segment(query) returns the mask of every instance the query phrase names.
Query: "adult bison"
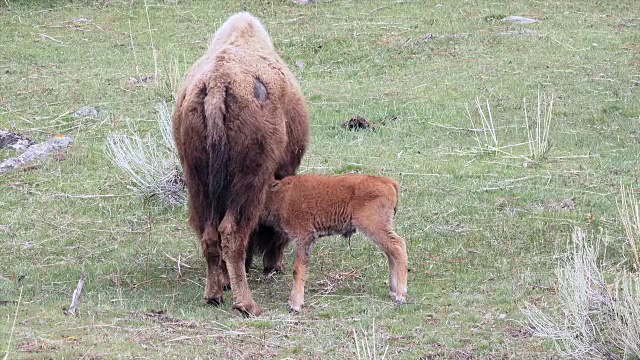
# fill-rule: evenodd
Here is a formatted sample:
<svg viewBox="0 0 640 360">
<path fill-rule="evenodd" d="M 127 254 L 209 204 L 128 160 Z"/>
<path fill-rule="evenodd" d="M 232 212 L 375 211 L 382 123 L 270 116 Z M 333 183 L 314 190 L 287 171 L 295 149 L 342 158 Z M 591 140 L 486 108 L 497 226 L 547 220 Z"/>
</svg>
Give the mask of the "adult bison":
<svg viewBox="0 0 640 360">
<path fill-rule="evenodd" d="M 308 144 L 308 114 L 302 93 L 294 76 L 276 52 L 266 30 L 259 20 L 248 13 L 244 12 L 231 16 L 217 31 L 205 55 L 195 63 L 186 75 L 179 93 L 173 117 L 173 130 L 189 194 L 189 223 L 200 237 L 202 250 L 207 264 L 204 298 L 207 303 L 218 304 L 223 301 L 223 287 L 230 283 L 233 294 L 233 308 L 250 315 L 259 315 L 262 311 L 253 299 L 246 279 L 245 260 L 249 236 L 256 229 L 264 203 L 267 186 L 274 177 L 279 178 L 295 173 Z M 282 240 L 274 239 L 275 246 L 265 254 L 265 262 L 275 264 L 280 256 Z"/>
</svg>

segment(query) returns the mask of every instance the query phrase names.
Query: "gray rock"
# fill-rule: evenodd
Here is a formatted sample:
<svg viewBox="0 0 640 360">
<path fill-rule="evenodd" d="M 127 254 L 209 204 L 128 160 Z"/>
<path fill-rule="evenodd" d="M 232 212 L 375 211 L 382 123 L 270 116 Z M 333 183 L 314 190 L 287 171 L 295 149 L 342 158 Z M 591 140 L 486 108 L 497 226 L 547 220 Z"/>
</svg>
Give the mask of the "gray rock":
<svg viewBox="0 0 640 360">
<path fill-rule="evenodd" d="M 72 22 L 76 24 L 88 24 L 92 22 L 92 19 L 90 18 L 78 17 L 73 19 Z"/>
<path fill-rule="evenodd" d="M 78 117 L 82 118 L 87 117 L 98 119 L 103 119 L 107 117 L 107 112 L 104 110 L 96 107 L 88 106 L 83 106 L 77 110 L 72 114 L 74 117 Z"/>
<path fill-rule="evenodd" d="M 539 21 L 539 20 L 532 18 L 525 17 L 519 16 L 509 16 L 500 20 L 503 21 L 507 21 L 511 22 L 515 24 L 529 24 L 534 23 Z"/>
</svg>

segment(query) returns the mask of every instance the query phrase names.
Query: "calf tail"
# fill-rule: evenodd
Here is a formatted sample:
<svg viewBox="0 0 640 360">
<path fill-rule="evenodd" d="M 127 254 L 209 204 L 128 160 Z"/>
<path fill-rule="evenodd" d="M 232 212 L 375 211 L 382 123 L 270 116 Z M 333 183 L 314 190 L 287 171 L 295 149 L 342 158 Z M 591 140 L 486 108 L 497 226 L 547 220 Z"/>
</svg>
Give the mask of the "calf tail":
<svg viewBox="0 0 640 360">
<path fill-rule="evenodd" d="M 204 102 L 205 118 L 206 126 L 207 150 L 209 155 L 208 170 L 208 178 L 209 182 L 208 186 L 209 198 L 212 202 L 213 216 L 218 218 L 211 219 L 218 223 L 221 221 L 225 213 L 227 200 L 225 195 L 228 184 L 228 156 L 229 148 L 227 140 L 225 125 L 225 119 L 227 115 L 227 110 L 226 108 L 228 92 L 227 86 L 223 83 L 219 83 L 207 89 L 207 93 Z"/>
<path fill-rule="evenodd" d="M 397 210 L 399 203 L 399 194 L 400 196 L 399 182 L 394 179 L 393 178 L 391 182 L 395 190 L 395 199 L 394 212 L 394 216 L 397 212 Z"/>
</svg>

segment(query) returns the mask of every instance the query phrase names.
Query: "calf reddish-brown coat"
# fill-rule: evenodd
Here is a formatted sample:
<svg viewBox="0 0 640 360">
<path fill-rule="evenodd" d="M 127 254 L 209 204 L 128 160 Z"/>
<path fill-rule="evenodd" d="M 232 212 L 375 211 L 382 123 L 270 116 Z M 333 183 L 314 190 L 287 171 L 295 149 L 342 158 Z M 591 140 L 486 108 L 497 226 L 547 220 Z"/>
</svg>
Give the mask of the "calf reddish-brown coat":
<svg viewBox="0 0 640 360">
<path fill-rule="evenodd" d="M 206 283 L 204 297 L 207 302 L 219 304 L 223 298 L 223 286 L 229 282 L 233 291 L 233 307 L 249 314 L 258 315 L 262 311 L 252 298 L 247 282 L 244 264 L 249 235 L 256 228 L 262 209 L 268 184 L 273 179 L 293 174 L 299 165 L 308 143 L 308 114 L 301 91 L 293 75 L 276 52 L 266 31 L 259 20 L 247 13 L 239 13 L 229 18 L 216 33 L 205 55 L 195 63 L 187 74 L 177 98 L 176 108 L 173 117 L 173 130 L 189 194 L 189 222 L 201 238 L 202 250 L 207 263 Z"/>
<path fill-rule="evenodd" d="M 350 235 L 357 230 L 364 234 L 384 251 L 389 261 L 389 280 L 390 294 L 397 303 L 404 303 L 407 291 L 407 257 L 405 241 L 393 231 L 393 220 L 398 205 L 399 187 L 398 182 L 392 178 L 357 174 L 336 176 L 316 175 L 288 176 L 271 184 L 261 222 L 272 226 L 296 243 L 296 254 L 294 264 L 294 283 L 290 298 L 291 310 L 299 311 L 304 303 L 304 284 L 307 274 L 308 257 L 316 239 L 323 236 L 336 235 Z"/>
</svg>

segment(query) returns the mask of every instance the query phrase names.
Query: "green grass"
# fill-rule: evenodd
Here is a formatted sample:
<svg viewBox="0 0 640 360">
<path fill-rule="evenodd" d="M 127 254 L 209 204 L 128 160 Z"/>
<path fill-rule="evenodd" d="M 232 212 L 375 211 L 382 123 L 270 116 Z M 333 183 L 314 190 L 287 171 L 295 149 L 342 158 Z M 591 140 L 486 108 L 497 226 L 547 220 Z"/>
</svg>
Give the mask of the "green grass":
<svg viewBox="0 0 640 360">
<path fill-rule="evenodd" d="M 507 5 L 477 1 L 452 1 L 439 8 L 432 1 L 334 1 L 302 6 L 287 1 L 147 2 L 153 40 L 151 44 L 144 2 L 38 1 L 0 1 L 0 128 L 15 130 L 41 141 L 60 132 L 75 139 L 62 161 L 50 159 L 33 168 L 12 171 L 0 178 L 0 225 L 11 226 L 0 233 L 0 353 L 11 358 L 357 358 L 355 340 L 375 339 L 377 357 L 406 358 L 547 358 L 553 355 L 550 344 L 521 334 L 523 317 L 518 307 L 530 301 L 551 308 L 556 304 L 553 269 L 575 225 L 619 237 L 624 236 L 615 203 L 620 184 L 639 185 L 640 53 L 636 1 L 601 2 L 516 1 Z M 407 239 L 410 265 L 408 305 L 394 306 L 388 297 L 386 262 L 381 253 L 358 234 L 349 243 L 339 238 L 321 239 L 313 253 L 304 311 L 289 315 L 286 304 L 292 280 L 292 254 L 287 251 L 287 271 L 272 282 L 262 281 L 257 270 L 249 274 L 253 295 L 266 312 L 256 319 L 245 319 L 231 311 L 230 300 L 218 309 L 201 303 L 204 266 L 195 237 L 186 224 L 186 210 L 130 196 L 127 180 L 109 161 L 104 152 L 108 133 L 126 128 L 125 119 L 132 119 L 140 130 L 156 132 L 154 106 L 160 100 L 172 100 L 170 77 L 177 61 L 180 74 L 202 55 L 214 31 L 229 15 L 245 8 L 262 18 L 283 58 L 297 75 L 309 103 L 313 140 L 300 171 L 338 173 L 352 171 L 393 176 L 401 182 L 401 202 L 396 221 L 397 232 Z M 465 108 L 473 109 L 476 97 L 489 100 L 502 147 L 527 141 L 522 101 L 526 97 L 531 115 L 538 91 L 555 96 L 549 153 L 537 166 L 523 166 L 529 145 L 510 148 L 513 158 L 493 153 L 472 154 L 476 142 L 470 132 L 442 127 L 471 128 Z M 83 263 L 88 275 L 78 318 L 62 315 L 80 276 Z M 376 124 L 375 131 L 348 132 L 339 125 L 357 114 Z M 69 114 L 85 104 L 107 110 L 107 120 L 76 119 Z M 610 245 L 608 256 L 632 266 L 623 239 Z M 509 14 L 535 17 L 542 21 L 521 27 L 497 20 Z M 156 47 L 158 81 L 134 87 L 128 78 L 156 74 L 152 47 Z M 574 199 L 575 210 L 559 210 L 557 204 L 564 199 Z M 81 17 L 93 19 L 88 25 L 72 21 Z M 183 259 L 181 277 L 177 271 L 177 257 Z M 1 149 L 0 158 L 16 155 Z M 530 28 L 534 34 L 513 35 Z"/>
</svg>

